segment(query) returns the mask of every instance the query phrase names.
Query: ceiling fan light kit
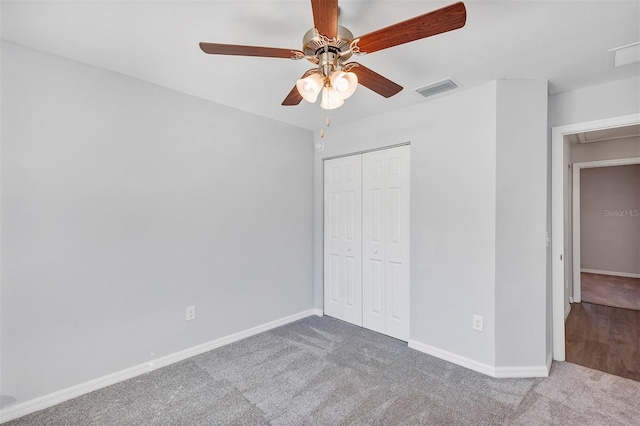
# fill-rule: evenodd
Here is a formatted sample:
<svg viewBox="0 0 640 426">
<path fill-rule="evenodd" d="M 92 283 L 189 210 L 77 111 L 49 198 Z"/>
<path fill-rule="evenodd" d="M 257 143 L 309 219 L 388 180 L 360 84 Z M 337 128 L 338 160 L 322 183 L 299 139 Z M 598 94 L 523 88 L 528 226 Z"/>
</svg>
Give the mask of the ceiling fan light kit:
<svg viewBox="0 0 640 426">
<path fill-rule="evenodd" d="M 344 99 L 340 96 L 336 90 L 329 86 L 325 86 L 322 90 L 322 99 L 320 105 L 322 109 L 329 110 L 338 108 L 344 104 Z"/>
<path fill-rule="evenodd" d="M 311 103 L 315 103 L 319 93 L 321 92 L 324 85 L 324 80 L 319 74 L 314 73 L 306 77 L 302 78 L 297 81 L 296 87 L 303 99 Z"/>
<path fill-rule="evenodd" d="M 349 98 L 355 91 L 357 87 L 358 81 L 357 75 L 352 72 L 336 71 L 330 76 L 331 85 L 338 94 L 344 99 Z"/>
<path fill-rule="evenodd" d="M 281 104 L 287 106 L 298 105 L 303 99 L 314 104 L 321 93 L 321 109 L 335 109 L 344 104 L 344 100 L 350 97 L 360 84 L 387 98 L 396 94 L 402 90 L 401 86 L 356 62 L 346 62 L 353 54 L 363 55 L 460 28 L 466 24 L 466 7 L 460 2 L 415 17 L 355 38 L 347 28 L 338 25 L 338 0 L 311 0 L 314 23 L 314 27 L 303 36 L 303 50 L 211 43 L 201 42 L 200 47 L 205 53 L 212 54 L 269 57 L 297 60 L 306 59 L 317 67 L 305 72 Z"/>
<path fill-rule="evenodd" d="M 334 109 L 344 104 L 344 100 L 351 96 L 355 92 L 358 82 L 357 76 L 353 72 L 335 71 L 327 75 L 322 76 L 318 73 L 314 73 L 297 81 L 296 87 L 303 99 L 311 103 L 315 103 L 319 94 L 322 93 L 321 108 L 326 109 Z"/>
</svg>

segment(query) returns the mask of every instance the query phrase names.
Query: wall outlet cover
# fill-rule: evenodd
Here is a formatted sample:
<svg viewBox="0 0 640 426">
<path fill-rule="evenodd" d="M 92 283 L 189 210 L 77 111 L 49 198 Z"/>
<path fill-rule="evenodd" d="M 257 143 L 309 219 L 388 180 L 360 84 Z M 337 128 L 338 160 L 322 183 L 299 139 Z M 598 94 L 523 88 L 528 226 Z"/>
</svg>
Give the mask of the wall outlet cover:
<svg viewBox="0 0 640 426">
<path fill-rule="evenodd" d="M 482 332 L 483 330 L 483 317 L 478 315 L 473 315 L 473 319 L 472 326 L 473 329 Z"/>
<path fill-rule="evenodd" d="M 186 311 L 186 320 L 188 321 L 193 320 L 196 318 L 195 305 L 191 305 L 193 306 L 187 306 Z"/>
</svg>

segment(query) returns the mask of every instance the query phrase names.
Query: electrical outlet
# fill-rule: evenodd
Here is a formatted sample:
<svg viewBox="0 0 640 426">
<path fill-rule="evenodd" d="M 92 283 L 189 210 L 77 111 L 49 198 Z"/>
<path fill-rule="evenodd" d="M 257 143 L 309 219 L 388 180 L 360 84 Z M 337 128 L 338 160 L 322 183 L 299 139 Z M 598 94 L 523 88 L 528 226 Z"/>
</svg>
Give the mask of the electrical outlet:
<svg viewBox="0 0 640 426">
<path fill-rule="evenodd" d="M 483 330 L 483 317 L 478 315 L 473 315 L 473 319 L 472 326 L 473 329 L 482 332 Z"/>
<path fill-rule="evenodd" d="M 196 317 L 195 305 L 191 305 L 193 306 L 187 306 L 186 309 L 186 319 L 187 321 L 194 320 Z"/>
</svg>

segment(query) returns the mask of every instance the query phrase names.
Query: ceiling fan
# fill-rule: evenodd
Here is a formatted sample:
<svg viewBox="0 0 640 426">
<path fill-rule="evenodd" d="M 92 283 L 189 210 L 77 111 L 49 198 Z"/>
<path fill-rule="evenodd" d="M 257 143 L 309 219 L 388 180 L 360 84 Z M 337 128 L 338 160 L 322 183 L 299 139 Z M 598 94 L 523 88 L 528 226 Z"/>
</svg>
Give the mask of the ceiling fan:
<svg viewBox="0 0 640 426">
<path fill-rule="evenodd" d="M 363 55 L 464 27 L 466 20 L 466 9 L 462 1 L 363 35 L 357 38 L 346 28 L 338 25 L 338 0 L 311 0 L 314 23 L 314 27 L 304 35 L 302 50 L 292 49 L 237 45 L 201 42 L 200 47 L 205 53 L 212 54 L 282 58 L 295 60 L 306 59 L 317 66 L 304 73 L 281 104 L 287 106 L 298 105 L 303 99 L 314 103 L 321 92 L 322 94 L 321 108 L 332 109 L 339 107 L 355 90 L 358 83 L 387 98 L 392 96 L 403 90 L 401 86 L 356 62 L 346 62 L 353 54 Z"/>
</svg>

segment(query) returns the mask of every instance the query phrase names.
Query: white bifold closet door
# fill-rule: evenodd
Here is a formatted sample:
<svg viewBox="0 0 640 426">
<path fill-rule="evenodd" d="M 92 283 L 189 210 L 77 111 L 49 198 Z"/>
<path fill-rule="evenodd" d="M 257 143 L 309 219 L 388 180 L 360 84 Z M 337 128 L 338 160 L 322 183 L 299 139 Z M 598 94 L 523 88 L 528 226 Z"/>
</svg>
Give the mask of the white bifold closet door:
<svg viewBox="0 0 640 426">
<path fill-rule="evenodd" d="M 324 186 L 324 215 L 325 219 L 324 230 L 324 313 L 362 327 L 362 196 L 361 159 L 359 155 L 325 161 Z"/>
<path fill-rule="evenodd" d="M 409 200 L 409 145 L 395 148 L 362 154 L 363 173 L 363 327 L 406 341 L 409 339 L 409 248 L 410 223 Z"/>
<path fill-rule="evenodd" d="M 325 313 L 329 315 L 402 340 L 409 340 L 409 230 L 409 194 L 410 174 L 409 145 L 325 161 Z M 360 183 L 352 183 L 348 169 L 355 172 L 361 168 Z M 355 230 L 349 235 L 346 224 L 361 224 L 360 233 Z M 351 299 L 360 304 L 360 316 L 355 304 L 350 304 Z M 354 312 L 354 316 L 345 315 L 346 310 Z M 351 265 L 362 268 L 352 272 Z M 360 207 L 351 209 L 347 206 L 352 204 Z M 352 260 L 348 255 L 352 254 L 359 254 L 360 258 L 354 255 Z M 354 217 L 359 209 L 361 218 Z M 352 199 L 360 194 L 360 201 Z M 343 208 L 338 207 L 341 199 Z"/>
</svg>

